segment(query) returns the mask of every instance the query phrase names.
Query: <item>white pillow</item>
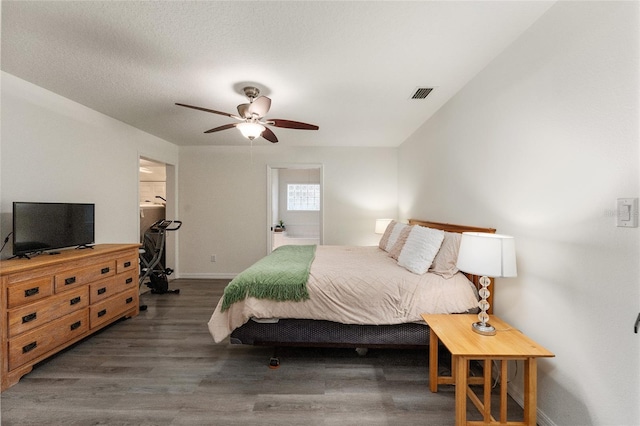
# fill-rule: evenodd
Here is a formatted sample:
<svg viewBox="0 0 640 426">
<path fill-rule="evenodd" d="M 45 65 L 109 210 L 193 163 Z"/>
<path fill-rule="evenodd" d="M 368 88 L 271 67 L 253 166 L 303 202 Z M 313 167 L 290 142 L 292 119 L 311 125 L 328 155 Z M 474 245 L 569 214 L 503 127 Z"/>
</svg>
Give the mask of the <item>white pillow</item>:
<svg viewBox="0 0 640 426">
<path fill-rule="evenodd" d="M 418 226 L 414 226 L 411 230 L 407 239 L 398 258 L 398 265 L 405 267 L 409 271 L 420 275 L 426 273 L 433 261 L 444 239 L 444 231 Z"/>
</svg>

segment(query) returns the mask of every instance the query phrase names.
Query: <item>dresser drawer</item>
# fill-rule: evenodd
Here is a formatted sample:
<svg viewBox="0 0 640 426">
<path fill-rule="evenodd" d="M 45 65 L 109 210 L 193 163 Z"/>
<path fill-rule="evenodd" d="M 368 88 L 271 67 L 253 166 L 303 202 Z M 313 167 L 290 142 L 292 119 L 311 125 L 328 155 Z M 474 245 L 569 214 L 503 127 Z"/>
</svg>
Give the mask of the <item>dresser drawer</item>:
<svg viewBox="0 0 640 426">
<path fill-rule="evenodd" d="M 8 357 L 9 371 L 19 367 L 76 337 L 80 336 L 89 330 L 88 309 L 86 308 L 58 319 L 44 326 L 40 327 L 9 340 L 9 355 Z"/>
<path fill-rule="evenodd" d="M 55 295 L 47 299 L 14 309 L 8 310 L 9 337 L 11 338 L 27 331 L 46 324 L 56 319 L 64 316 L 70 313 L 84 308 L 89 305 L 88 290 L 86 286 L 59 295 Z"/>
<path fill-rule="evenodd" d="M 41 299 L 53 294 L 53 280 L 51 276 L 46 276 L 12 284 L 7 287 L 7 307 L 12 308 Z"/>
<path fill-rule="evenodd" d="M 133 270 L 137 272 L 138 270 L 138 265 L 139 259 L 137 254 L 117 259 L 116 264 L 116 273 L 120 274 L 124 272 Z"/>
<path fill-rule="evenodd" d="M 96 304 L 92 304 L 90 307 L 90 327 L 94 328 L 111 321 L 111 320 L 132 309 L 135 309 L 139 303 L 138 298 L 138 288 L 136 286 L 130 290 L 118 294 Z"/>
<path fill-rule="evenodd" d="M 132 270 L 127 273 L 121 274 L 116 275 L 115 279 L 116 283 L 116 292 L 126 291 L 134 288 L 139 289 L 138 282 L 138 274 L 137 270 Z"/>
<path fill-rule="evenodd" d="M 116 267 L 115 260 L 109 260 L 84 268 L 72 269 L 56 274 L 54 278 L 55 292 L 57 293 L 68 290 L 75 287 L 92 282 L 115 275 Z"/>
<path fill-rule="evenodd" d="M 108 298 L 116 294 L 137 286 L 136 274 L 135 270 L 125 274 L 119 274 L 111 278 L 90 284 L 90 303 L 94 304 L 100 301 Z"/>
<path fill-rule="evenodd" d="M 94 304 L 111 296 L 117 293 L 116 289 L 116 276 L 110 278 L 93 283 L 89 285 L 90 304 Z"/>
</svg>

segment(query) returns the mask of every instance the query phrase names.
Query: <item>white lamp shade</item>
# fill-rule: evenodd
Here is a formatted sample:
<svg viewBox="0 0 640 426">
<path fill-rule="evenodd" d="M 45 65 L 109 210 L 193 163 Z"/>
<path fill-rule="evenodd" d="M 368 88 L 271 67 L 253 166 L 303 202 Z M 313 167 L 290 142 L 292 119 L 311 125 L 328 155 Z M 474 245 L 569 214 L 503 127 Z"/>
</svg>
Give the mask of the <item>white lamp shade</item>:
<svg viewBox="0 0 640 426">
<path fill-rule="evenodd" d="M 479 276 L 498 277 L 513 277 L 517 276 L 516 260 L 515 255 L 515 240 L 512 236 L 486 233 L 466 232 L 462 234 L 457 263 L 458 269 L 464 272 Z"/>
<path fill-rule="evenodd" d="M 384 234 L 385 231 L 392 219 L 378 219 L 376 220 L 375 229 L 375 233 L 378 234 Z"/>
<path fill-rule="evenodd" d="M 244 137 L 248 138 L 248 139 L 252 140 L 260 136 L 265 129 L 265 127 L 258 123 L 249 122 L 245 122 L 237 125 L 236 127 L 240 130 Z"/>
</svg>

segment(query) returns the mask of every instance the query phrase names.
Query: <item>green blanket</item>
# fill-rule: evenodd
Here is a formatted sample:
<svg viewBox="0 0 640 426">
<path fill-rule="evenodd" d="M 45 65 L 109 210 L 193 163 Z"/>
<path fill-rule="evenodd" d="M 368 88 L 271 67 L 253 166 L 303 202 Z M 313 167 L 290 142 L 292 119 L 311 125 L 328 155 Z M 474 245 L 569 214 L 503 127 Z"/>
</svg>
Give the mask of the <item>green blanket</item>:
<svg viewBox="0 0 640 426">
<path fill-rule="evenodd" d="M 249 297 L 268 299 L 280 301 L 290 300 L 299 301 L 308 299 L 307 283 L 311 266 L 315 256 L 316 245 L 288 245 L 279 247 L 270 254 L 257 262 L 236 276 L 224 290 L 223 300 L 221 310 L 225 311 L 234 303 Z"/>
</svg>

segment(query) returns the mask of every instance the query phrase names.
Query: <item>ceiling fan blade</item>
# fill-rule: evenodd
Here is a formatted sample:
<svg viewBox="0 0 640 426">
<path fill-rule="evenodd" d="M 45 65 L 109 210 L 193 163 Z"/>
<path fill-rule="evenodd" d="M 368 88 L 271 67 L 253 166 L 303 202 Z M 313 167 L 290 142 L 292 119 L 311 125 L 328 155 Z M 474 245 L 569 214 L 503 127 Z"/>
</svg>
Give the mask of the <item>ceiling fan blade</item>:
<svg viewBox="0 0 640 426">
<path fill-rule="evenodd" d="M 228 124 L 211 129 L 204 132 L 205 133 L 211 133 L 215 132 L 229 129 L 237 126 L 240 123 L 231 123 L 233 124 Z"/>
<path fill-rule="evenodd" d="M 265 139 L 273 143 L 277 143 L 279 141 L 278 140 L 275 134 L 270 129 L 265 127 L 265 129 L 262 133 L 261 136 Z"/>
<path fill-rule="evenodd" d="M 214 110 L 201 107 L 194 106 L 180 103 L 176 103 L 176 105 L 193 109 L 199 110 L 216 114 L 223 115 L 229 117 L 235 118 L 235 116 L 231 114 L 224 112 Z"/>
<path fill-rule="evenodd" d="M 249 107 L 249 112 L 256 115 L 260 118 L 265 116 L 268 112 L 270 108 L 271 103 L 271 99 L 265 96 L 260 96 L 251 103 Z"/>
<path fill-rule="evenodd" d="M 267 123 L 277 127 L 294 129 L 309 130 L 318 130 L 320 126 L 295 121 L 278 119 L 269 119 Z"/>
</svg>

